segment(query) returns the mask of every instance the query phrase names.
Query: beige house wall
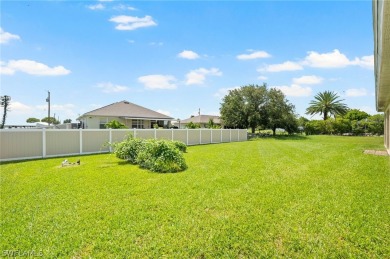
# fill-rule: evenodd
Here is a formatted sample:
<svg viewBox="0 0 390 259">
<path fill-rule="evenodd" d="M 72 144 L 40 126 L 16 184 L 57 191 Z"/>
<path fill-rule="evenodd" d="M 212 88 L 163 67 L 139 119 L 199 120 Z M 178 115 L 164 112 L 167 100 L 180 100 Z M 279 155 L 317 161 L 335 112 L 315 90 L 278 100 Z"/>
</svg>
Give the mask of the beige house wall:
<svg viewBox="0 0 390 259">
<path fill-rule="evenodd" d="M 84 123 L 84 128 L 87 129 L 100 129 L 100 124 L 103 123 L 107 123 L 113 120 L 115 120 L 125 125 L 127 128 L 132 129 L 133 127 L 133 119 L 127 119 L 116 117 L 93 116 L 92 116 L 88 116 L 90 117 L 85 117 L 80 120 Z M 142 125 L 144 129 L 151 129 L 152 127 L 152 121 L 157 121 L 155 120 L 143 119 L 139 119 L 143 121 Z"/>
</svg>

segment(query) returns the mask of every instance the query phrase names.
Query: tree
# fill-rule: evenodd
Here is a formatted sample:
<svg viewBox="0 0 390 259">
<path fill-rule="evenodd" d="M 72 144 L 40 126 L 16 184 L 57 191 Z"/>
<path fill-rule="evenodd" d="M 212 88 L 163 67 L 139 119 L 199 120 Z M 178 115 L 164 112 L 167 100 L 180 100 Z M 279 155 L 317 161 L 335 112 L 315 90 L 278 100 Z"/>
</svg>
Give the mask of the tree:
<svg viewBox="0 0 390 259">
<path fill-rule="evenodd" d="M 29 123 L 33 123 L 40 122 L 40 120 L 36 118 L 31 117 L 27 119 L 26 122 Z"/>
<path fill-rule="evenodd" d="M 73 121 L 70 119 L 66 119 L 62 122 L 65 123 L 71 123 Z"/>
<path fill-rule="evenodd" d="M 341 116 L 347 113 L 348 109 L 348 107 L 343 103 L 341 102 L 344 100 L 340 100 L 338 95 L 336 93 L 328 91 L 318 93 L 314 98 L 316 99 L 310 102 L 310 106 L 306 109 L 306 114 L 312 115 L 317 114 L 323 115 L 324 120 L 328 119 L 329 115 L 341 115 Z"/>
<path fill-rule="evenodd" d="M 251 128 L 253 134 L 256 128 L 264 123 L 264 113 L 265 115 L 264 107 L 266 103 L 267 97 L 267 88 L 265 83 L 261 86 L 257 85 L 250 85 L 241 87 L 241 88 L 232 90 L 223 98 L 220 109 L 221 117 L 226 127 L 235 128 Z"/>
<path fill-rule="evenodd" d="M 358 109 L 350 109 L 343 117 L 351 121 L 355 120 L 359 121 L 367 118 L 371 116 L 367 113 Z"/>
<path fill-rule="evenodd" d="M 3 117 L 2 122 L 0 126 L 0 129 L 3 129 L 4 127 L 7 115 L 8 110 L 9 112 L 9 107 L 11 98 L 10 96 L 4 95 L 5 96 L 1 96 L 1 103 L 0 103 L 4 108 L 3 113 Z"/>
<path fill-rule="evenodd" d="M 105 124 L 106 128 L 116 129 L 120 129 L 127 128 L 124 124 L 119 122 L 120 121 L 113 120 Z"/>
<path fill-rule="evenodd" d="M 196 123 L 190 122 L 186 125 L 186 128 L 191 129 L 195 129 L 200 128 L 200 124 Z"/>
<path fill-rule="evenodd" d="M 57 125 L 58 124 L 60 124 L 60 121 L 57 120 L 53 117 L 48 118 L 50 117 L 44 117 L 46 118 L 41 119 L 41 122 L 44 122 Z"/>
<path fill-rule="evenodd" d="M 264 105 L 265 111 L 265 127 L 272 129 L 274 137 L 276 134 L 276 128 L 282 128 L 286 130 L 290 134 L 294 133 L 298 131 L 298 122 L 294 113 L 295 107 L 286 99 L 284 94 L 279 90 L 271 87 L 267 94 L 267 100 L 265 106 Z"/>
<path fill-rule="evenodd" d="M 384 114 L 382 113 L 383 114 L 378 114 L 370 116 L 367 120 L 368 120 L 368 131 L 373 134 L 382 135 L 384 134 Z"/>
</svg>

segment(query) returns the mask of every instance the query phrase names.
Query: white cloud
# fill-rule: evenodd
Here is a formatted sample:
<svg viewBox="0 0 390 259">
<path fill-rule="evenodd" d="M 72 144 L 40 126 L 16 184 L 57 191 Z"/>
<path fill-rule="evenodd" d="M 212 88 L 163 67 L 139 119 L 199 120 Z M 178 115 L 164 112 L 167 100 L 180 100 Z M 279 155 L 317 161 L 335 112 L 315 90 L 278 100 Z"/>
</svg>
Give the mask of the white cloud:
<svg viewBox="0 0 390 259">
<path fill-rule="evenodd" d="M 137 10 L 136 8 L 122 4 L 120 4 L 113 7 L 114 10 L 128 10 L 133 11 Z"/>
<path fill-rule="evenodd" d="M 20 36 L 6 32 L 0 27 L 0 44 L 6 44 L 10 42 L 8 41 L 15 40 L 20 40 Z"/>
<path fill-rule="evenodd" d="M 258 79 L 261 80 L 266 80 L 269 78 L 265 76 L 259 76 Z"/>
<path fill-rule="evenodd" d="M 272 56 L 268 53 L 264 51 L 255 51 L 249 54 L 241 54 L 236 56 L 237 59 L 242 60 L 247 60 L 263 58 L 268 58 Z"/>
<path fill-rule="evenodd" d="M 11 101 L 10 104 L 10 110 L 12 113 L 25 114 L 30 114 L 32 112 L 33 108 L 33 107 L 27 105 L 17 101 Z"/>
<path fill-rule="evenodd" d="M 313 75 L 309 76 L 304 76 L 297 78 L 293 78 L 293 83 L 296 84 L 310 84 L 310 85 L 314 84 L 318 84 L 322 83 L 323 79 L 323 78 Z"/>
<path fill-rule="evenodd" d="M 371 56 L 364 56 L 360 58 L 355 58 L 354 62 L 353 60 L 352 63 L 353 65 L 357 65 L 363 68 L 369 69 L 373 70 L 374 68 L 374 55 L 369 55 Z"/>
<path fill-rule="evenodd" d="M 278 89 L 282 91 L 286 96 L 292 96 L 297 97 L 310 96 L 312 93 L 312 89 L 309 87 L 303 87 L 299 85 L 295 84 L 290 85 L 292 86 L 272 86 L 272 88 Z"/>
<path fill-rule="evenodd" d="M 224 98 L 224 97 L 230 93 L 228 92 L 235 89 L 239 89 L 241 87 L 237 86 L 236 87 L 224 88 L 219 89 L 214 95 L 216 97 L 220 99 Z"/>
<path fill-rule="evenodd" d="M 176 89 L 177 87 L 173 82 L 177 81 L 175 80 L 177 79 L 173 76 L 169 75 L 149 75 L 145 76 L 138 77 L 138 81 L 144 85 L 146 89 L 152 89 L 150 90 L 157 89 Z"/>
<path fill-rule="evenodd" d="M 321 54 L 317 52 L 313 51 L 309 51 L 307 57 L 306 55 L 304 62 L 302 63 L 311 67 L 326 68 L 342 68 L 351 65 L 351 61 L 343 54 L 337 49 L 336 49 L 331 52 Z"/>
<path fill-rule="evenodd" d="M 50 67 L 42 63 L 30 60 L 11 60 L 7 63 L 3 62 L 0 63 L 1 67 L 0 73 L 3 74 L 8 75 L 12 75 L 17 71 L 23 72 L 32 75 L 54 76 L 65 75 L 66 75 L 72 72 L 71 71 L 66 69 L 62 66 Z"/>
<path fill-rule="evenodd" d="M 125 86 L 117 85 L 114 84 L 110 82 L 108 82 L 98 83 L 97 88 L 103 89 L 102 90 L 102 92 L 107 93 L 116 93 L 123 92 L 129 90 L 129 88 Z"/>
<path fill-rule="evenodd" d="M 178 57 L 186 59 L 192 59 L 190 60 L 197 59 L 199 58 L 199 56 L 196 52 L 189 50 L 186 50 L 182 51 L 182 52 L 178 54 Z"/>
<path fill-rule="evenodd" d="M 118 24 L 114 27 L 118 30 L 133 30 L 145 27 L 156 26 L 157 24 L 153 19 L 151 16 L 146 16 L 141 18 L 133 16 L 119 15 L 121 16 L 116 16 L 111 18 L 109 21 L 113 22 Z"/>
<path fill-rule="evenodd" d="M 186 75 L 186 84 L 189 85 L 202 85 L 206 79 L 206 76 L 221 76 L 222 74 L 222 72 L 217 68 L 206 69 L 204 68 L 198 68 L 200 69 L 192 70 Z"/>
<path fill-rule="evenodd" d="M 350 88 L 352 89 L 347 89 L 345 93 L 346 93 L 346 96 L 351 97 L 355 97 L 364 96 L 368 95 L 368 93 L 366 89 L 362 88 L 356 89 L 358 88 Z"/>
<path fill-rule="evenodd" d="M 157 113 L 158 112 L 165 115 L 170 116 L 171 116 L 171 113 L 168 111 L 163 110 L 159 109 L 157 109 Z"/>
<path fill-rule="evenodd" d="M 280 64 L 276 64 L 268 65 L 266 67 L 258 69 L 259 72 L 277 72 L 288 71 L 292 71 L 303 70 L 303 67 L 298 63 L 290 61 L 286 61 L 286 62 Z"/>
<path fill-rule="evenodd" d="M 162 46 L 165 44 L 162 42 L 150 42 L 149 45 L 152 46 Z"/>
<path fill-rule="evenodd" d="M 103 4 L 99 3 L 98 4 L 92 5 L 87 6 L 87 8 L 89 8 L 91 10 L 101 10 L 105 9 L 105 6 Z"/>
<path fill-rule="evenodd" d="M 8 67 L 6 62 L 0 61 L 0 74 L 5 75 L 13 75 L 15 72 L 15 70 L 14 70 L 9 67 Z"/>
</svg>

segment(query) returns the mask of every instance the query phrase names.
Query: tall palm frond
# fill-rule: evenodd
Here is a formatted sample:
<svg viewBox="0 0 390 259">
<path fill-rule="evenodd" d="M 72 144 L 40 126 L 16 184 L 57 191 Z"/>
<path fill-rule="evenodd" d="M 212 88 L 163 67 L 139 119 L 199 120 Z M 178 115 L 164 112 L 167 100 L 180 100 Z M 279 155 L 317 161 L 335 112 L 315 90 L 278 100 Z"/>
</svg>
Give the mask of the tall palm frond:
<svg viewBox="0 0 390 259">
<path fill-rule="evenodd" d="M 306 109 L 306 114 L 312 115 L 317 114 L 323 115 L 323 119 L 325 120 L 331 115 L 335 116 L 336 115 L 344 115 L 348 110 L 348 106 L 341 102 L 345 100 L 340 100 L 338 95 L 336 93 L 329 91 L 319 92 L 314 98 L 316 99 L 310 102 L 310 106 Z"/>
</svg>

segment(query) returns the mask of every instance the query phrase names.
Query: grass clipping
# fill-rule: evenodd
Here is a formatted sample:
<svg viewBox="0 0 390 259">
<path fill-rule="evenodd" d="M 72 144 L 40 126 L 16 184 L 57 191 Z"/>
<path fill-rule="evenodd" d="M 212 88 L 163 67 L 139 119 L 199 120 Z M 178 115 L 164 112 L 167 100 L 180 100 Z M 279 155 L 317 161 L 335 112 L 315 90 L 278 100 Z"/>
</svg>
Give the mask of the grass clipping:
<svg viewBox="0 0 390 259">
<path fill-rule="evenodd" d="M 128 161 L 133 164 L 137 164 L 142 168 L 144 168 L 154 172 L 168 173 L 184 171 L 187 167 L 183 154 L 186 150 L 187 146 L 183 142 L 166 140 L 144 139 L 140 139 L 129 137 L 122 142 L 114 144 L 114 152 L 117 157 Z"/>
</svg>

